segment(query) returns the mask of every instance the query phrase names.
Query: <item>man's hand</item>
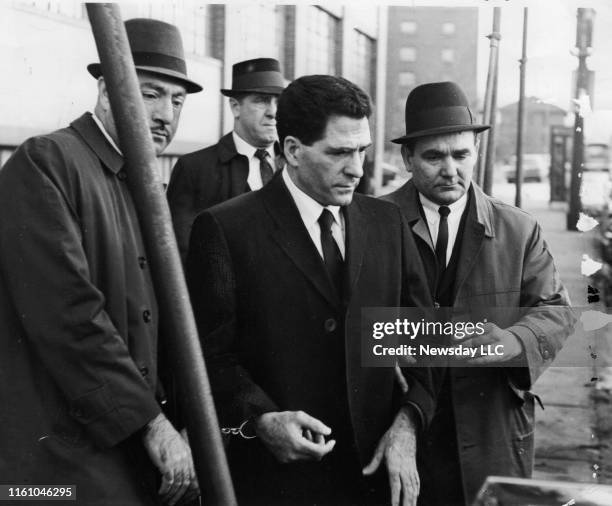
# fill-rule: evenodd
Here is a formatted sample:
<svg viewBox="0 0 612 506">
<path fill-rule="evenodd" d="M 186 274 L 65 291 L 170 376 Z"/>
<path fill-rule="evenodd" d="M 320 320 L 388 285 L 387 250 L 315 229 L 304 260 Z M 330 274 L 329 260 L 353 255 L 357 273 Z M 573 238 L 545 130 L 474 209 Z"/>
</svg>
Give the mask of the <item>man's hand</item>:
<svg viewBox="0 0 612 506">
<path fill-rule="evenodd" d="M 416 463 L 416 427 L 408 408 L 402 408 L 398 413 L 393 423 L 381 439 L 370 462 L 362 471 L 364 475 L 372 475 L 378 468 L 384 458 L 387 469 L 391 493 L 391 506 L 412 506 L 416 505 L 420 484 Z"/>
<path fill-rule="evenodd" d="M 468 364 L 486 364 L 504 362 L 514 359 L 522 353 L 523 348 L 521 343 L 515 334 L 507 330 L 502 329 L 493 323 L 487 322 L 484 326 L 485 331 L 483 335 L 473 337 L 461 342 L 462 346 L 478 350 L 474 357 L 461 357 L 461 360 L 465 360 Z M 484 355 L 480 354 L 483 349 L 499 350 L 502 354 Z M 495 348 L 501 344 L 502 348 Z M 491 348 L 486 347 L 491 344 Z"/>
<path fill-rule="evenodd" d="M 331 435 L 331 429 L 317 419 L 301 411 L 286 411 L 284 412 L 271 412 L 262 415 L 255 420 L 255 431 L 269 450 L 280 462 L 285 463 L 308 460 L 320 460 L 335 447 L 335 440 L 325 441 L 325 436 Z"/>
<path fill-rule="evenodd" d="M 197 479 L 195 474 L 191 451 L 188 444 L 161 412 L 157 417 L 147 424 L 143 436 L 143 444 L 147 451 L 150 458 L 159 471 L 162 477 L 162 482 L 158 493 L 163 501 L 173 506 L 188 492 L 189 497 L 194 496 Z"/>
</svg>

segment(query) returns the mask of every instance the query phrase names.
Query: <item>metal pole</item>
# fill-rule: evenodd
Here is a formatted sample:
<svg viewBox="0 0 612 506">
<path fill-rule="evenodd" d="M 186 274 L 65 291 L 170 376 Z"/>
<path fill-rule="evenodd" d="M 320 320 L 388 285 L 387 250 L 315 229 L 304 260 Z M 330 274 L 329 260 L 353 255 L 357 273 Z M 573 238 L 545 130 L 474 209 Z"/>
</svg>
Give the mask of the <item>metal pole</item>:
<svg viewBox="0 0 612 506">
<path fill-rule="evenodd" d="M 500 31 L 501 7 L 495 7 L 493 11 L 493 20 L 492 33 L 486 37 L 490 39 L 490 48 L 489 63 L 483 113 L 483 124 L 491 124 L 494 129 L 495 115 L 495 107 L 493 101 L 495 94 L 495 89 L 497 80 L 496 76 L 498 64 L 498 59 L 499 41 L 501 38 Z M 479 147 L 479 160 L 475 178 L 476 182 L 479 186 L 484 187 L 485 183 L 487 168 L 487 155 L 489 147 L 489 139 L 490 131 L 485 131 L 481 136 L 481 141 Z"/>
<path fill-rule="evenodd" d="M 523 175 L 522 171 L 523 151 L 524 116 L 525 102 L 525 76 L 526 72 L 527 56 L 526 52 L 527 44 L 528 12 L 528 8 L 524 6 L 523 34 L 522 56 L 520 62 L 520 85 L 518 111 L 517 130 L 516 163 L 516 186 L 515 205 L 521 208 L 522 186 L 522 179 Z"/>
<path fill-rule="evenodd" d="M 581 205 L 580 192 L 582 167 L 584 160 L 584 119 L 579 105 L 585 100 L 588 93 L 588 70 L 586 62 L 586 58 L 591 54 L 592 25 L 595 13 L 594 9 L 578 8 L 577 13 L 577 25 L 576 46 L 579 63 L 576 78 L 576 87 L 575 96 L 577 100 L 575 117 L 570 195 L 569 207 L 566 225 L 567 230 L 576 230 Z"/>
<path fill-rule="evenodd" d="M 125 30 L 117 4 L 103 4 L 87 3 L 87 9 L 98 51 L 122 150 L 129 168 L 128 181 L 138 214 L 149 258 L 165 334 L 174 338 L 167 348 L 179 382 L 183 406 L 198 479 L 205 494 L 205 503 L 213 505 L 236 505 L 235 498 L 202 353 L 168 209 L 159 172 L 137 77 Z"/>
<path fill-rule="evenodd" d="M 484 170 L 483 191 L 488 195 L 492 194 L 493 173 L 495 158 L 495 144 L 497 104 L 499 49 L 499 42 L 501 39 L 500 27 L 501 17 L 501 8 L 495 6 L 494 11 L 493 31 L 490 36 L 491 40 L 491 48 L 493 59 L 493 80 L 491 88 L 490 109 L 487 121 L 491 126 L 487 133 L 487 144 L 484 162 Z"/>
</svg>

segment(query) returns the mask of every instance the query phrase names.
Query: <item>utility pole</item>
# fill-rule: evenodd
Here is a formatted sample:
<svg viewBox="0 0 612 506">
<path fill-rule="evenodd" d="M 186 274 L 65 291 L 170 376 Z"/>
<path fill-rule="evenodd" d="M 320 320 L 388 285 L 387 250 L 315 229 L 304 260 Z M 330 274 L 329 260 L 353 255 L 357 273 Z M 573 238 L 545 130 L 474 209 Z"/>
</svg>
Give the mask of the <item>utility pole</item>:
<svg viewBox="0 0 612 506">
<path fill-rule="evenodd" d="M 515 206 L 520 208 L 522 203 L 522 183 L 523 175 L 522 171 L 523 153 L 523 136 L 525 124 L 524 112 L 525 106 L 525 82 L 527 58 L 527 39 L 528 17 L 528 8 L 524 6 L 523 26 L 522 56 L 520 62 L 520 85 L 518 109 L 517 130 L 516 159 L 516 178 L 515 182 L 516 186 L 515 202 Z"/>
<path fill-rule="evenodd" d="M 493 11 L 493 22 L 492 33 L 486 37 L 490 39 L 490 49 L 489 64 L 483 114 L 483 124 L 490 124 L 490 129 L 482 133 L 479 151 L 479 161 L 476 181 L 483 189 L 486 194 L 491 195 L 492 191 L 492 175 L 494 163 L 495 146 L 496 115 L 498 72 L 499 50 L 501 14 L 501 7 L 495 7 Z"/>
<path fill-rule="evenodd" d="M 575 231 L 581 208 L 580 191 L 582 170 L 584 159 L 584 120 L 582 107 L 586 106 L 585 101 L 589 100 L 588 94 L 589 86 L 589 74 L 586 62 L 586 58 L 592 54 L 592 36 L 595 10 L 590 8 L 577 8 L 577 17 L 576 47 L 572 54 L 578 57 L 578 69 L 576 75 L 575 104 L 576 104 L 574 130 L 574 135 L 571 178 L 569 207 L 566 224 L 567 230 Z"/>
</svg>

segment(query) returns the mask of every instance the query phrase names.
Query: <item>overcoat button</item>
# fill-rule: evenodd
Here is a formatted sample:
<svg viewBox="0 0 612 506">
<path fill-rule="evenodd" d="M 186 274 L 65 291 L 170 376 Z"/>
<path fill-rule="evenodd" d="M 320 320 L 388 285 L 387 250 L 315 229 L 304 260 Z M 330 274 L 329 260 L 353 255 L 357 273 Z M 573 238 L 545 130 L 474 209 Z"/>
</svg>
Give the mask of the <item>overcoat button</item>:
<svg viewBox="0 0 612 506">
<path fill-rule="evenodd" d="M 141 367 L 140 366 L 139 370 L 142 376 L 145 377 L 147 376 L 149 372 L 147 367 L 145 366 Z"/>
<path fill-rule="evenodd" d="M 148 310 L 144 310 L 143 313 L 143 318 L 144 322 L 149 323 L 152 319 L 151 312 Z"/>
<path fill-rule="evenodd" d="M 333 332 L 337 327 L 337 323 L 335 319 L 333 318 L 327 318 L 324 323 L 324 327 L 327 332 Z"/>
<path fill-rule="evenodd" d="M 127 177 L 127 174 L 125 170 L 121 169 L 117 174 L 118 179 L 122 181 L 125 181 Z"/>
<path fill-rule="evenodd" d="M 139 265 L 141 269 L 145 269 L 147 265 L 147 261 L 145 257 L 143 256 L 139 256 L 138 259 Z"/>
</svg>

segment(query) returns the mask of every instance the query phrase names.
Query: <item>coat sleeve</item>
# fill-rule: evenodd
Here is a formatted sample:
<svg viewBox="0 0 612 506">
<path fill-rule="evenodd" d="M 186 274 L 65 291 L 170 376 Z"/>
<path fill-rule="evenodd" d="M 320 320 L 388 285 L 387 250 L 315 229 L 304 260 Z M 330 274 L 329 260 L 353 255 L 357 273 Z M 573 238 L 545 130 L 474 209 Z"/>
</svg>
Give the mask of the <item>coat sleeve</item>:
<svg viewBox="0 0 612 506">
<path fill-rule="evenodd" d="M 197 206 L 196 183 L 193 177 L 193 172 L 190 165 L 185 162 L 183 158 L 179 158 L 172 171 L 171 177 L 167 191 L 167 197 L 172 217 L 174 229 L 182 262 L 186 259 L 192 225 L 198 211 Z"/>
<path fill-rule="evenodd" d="M 253 380 L 241 363 L 237 330 L 236 280 L 234 267 L 223 229 L 211 212 L 205 211 L 197 217 L 194 223 L 186 265 L 186 275 L 196 320 L 219 418 L 222 425 L 236 427 L 249 418 L 268 412 L 280 410 L 268 396 Z"/>
<path fill-rule="evenodd" d="M 120 336 L 105 309 L 105 296 L 92 282 L 87 258 L 82 246 L 80 223 L 77 211 L 78 203 L 70 202 L 54 177 L 68 165 L 64 152 L 51 140 L 40 138 L 29 141 L 19 149 L 5 167 L 0 191 L 2 206 L 0 221 L 0 279 L 18 317 L 18 332 L 23 336 L 35 367 L 44 367 L 66 399 L 71 416 L 83 425 L 98 446 L 113 446 L 141 428 L 161 411 L 153 393 L 143 379 L 131 357 L 126 344 L 127 336 Z"/>
<path fill-rule="evenodd" d="M 523 271 L 520 301 L 522 316 L 515 324 L 507 328 L 519 338 L 524 348 L 524 358 L 527 368 L 509 368 L 510 377 L 515 386 L 524 390 L 529 390 L 538 378 L 552 362 L 576 324 L 576 318 L 570 306 L 569 296 L 561 282 L 549 249 L 541 234 L 541 228 L 536 223 L 531 233 L 523 261 Z"/>
</svg>

